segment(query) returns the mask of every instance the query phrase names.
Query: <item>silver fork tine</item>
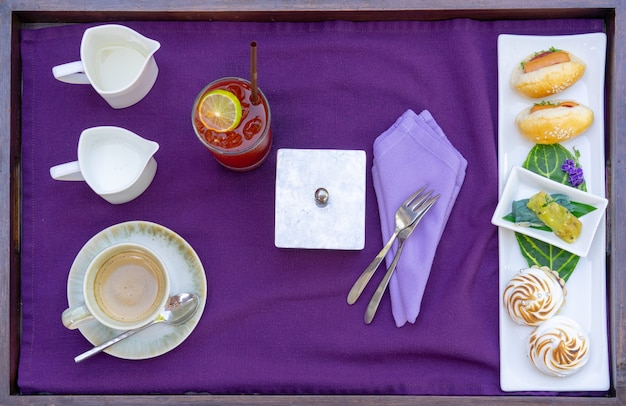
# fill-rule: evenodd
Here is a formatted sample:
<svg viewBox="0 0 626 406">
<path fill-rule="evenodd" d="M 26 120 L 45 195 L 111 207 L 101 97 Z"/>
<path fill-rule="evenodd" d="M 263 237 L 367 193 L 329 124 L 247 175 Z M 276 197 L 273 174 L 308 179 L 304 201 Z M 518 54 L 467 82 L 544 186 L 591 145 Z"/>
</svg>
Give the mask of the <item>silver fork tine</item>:
<svg viewBox="0 0 626 406">
<path fill-rule="evenodd" d="M 431 190 L 426 193 L 420 196 L 408 206 L 410 210 L 417 211 L 419 207 L 432 195 L 433 191 L 434 190 Z"/>
<path fill-rule="evenodd" d="M 361 294 L 374 273 L 381 263 L 389 250 L 392 246 L 395 239 L 403 228 L 398 226 L 398 216 L 403 218 L 407 217 L 403 212 L 404 209 L 409 209 L 409 205 L 415 201 L 422 194 L 426 188 L 426 186 L 424 186 L 408 197 L 397 210 L 395 214 L 395 225 L 393 233 L 385 245 L 356 281 L 348 294 L 347 301 L 350 305 L 354 304 Z M 410 226 L 410 222 L 405 225 L 405 227 Z M 415 218 L 407 219 L 408 220 L 414 220 Z"/>
<path fill-rule="evenodd" d="M 409 206 L 426 188 L 426 186 L 424 186 L 408 197 L 402 204 L 404 206 Z"/>
<path fill-rule="evenodd" d="M 367 306 L 364 318 L 365 324 L 370 324 L 374 317 L 380 304 L 383 295 L 389 283 L 391 277 L 399 261 L 403 248 L 405 242 L 415 229 L 421 220 L 438 199 L 441 195 L 437 194 L 421 204 L 422 205 L 415 209 L 419 212 L 418 218 L 408 227 L 402 230 L 399 237 L 398 248 L 394 256 L 392 263 L 381 281 Z M 429 194 L 432 194 L 432 190 Z"/>
</svg>

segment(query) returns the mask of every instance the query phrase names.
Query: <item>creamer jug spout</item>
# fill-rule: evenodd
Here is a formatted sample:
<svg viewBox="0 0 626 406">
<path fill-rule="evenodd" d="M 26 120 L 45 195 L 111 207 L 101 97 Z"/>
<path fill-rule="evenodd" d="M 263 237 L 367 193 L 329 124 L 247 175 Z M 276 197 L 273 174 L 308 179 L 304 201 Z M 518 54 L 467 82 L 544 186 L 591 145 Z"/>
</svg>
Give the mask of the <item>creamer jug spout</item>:
<svg viewBox="0 0 626 406">
<path fill-rule="evenodd" d="M 157 152 L 159 148 L 159 144 L 157 142 L 138 137 L 137 141 L 137 145 L 141 153 L 143 159 L 143 163 L 142 168 L 152 159 L 153 155 Z"/>
<path fill-rule="evenodd" d="M 149 59 L 160 48 L 161 44 L 157 41 L 147 37 L 141 34 L 137 33 L 138 36 L 142 43 L 144 48 L 147 52 L 146 59 Z"/>
</svg>

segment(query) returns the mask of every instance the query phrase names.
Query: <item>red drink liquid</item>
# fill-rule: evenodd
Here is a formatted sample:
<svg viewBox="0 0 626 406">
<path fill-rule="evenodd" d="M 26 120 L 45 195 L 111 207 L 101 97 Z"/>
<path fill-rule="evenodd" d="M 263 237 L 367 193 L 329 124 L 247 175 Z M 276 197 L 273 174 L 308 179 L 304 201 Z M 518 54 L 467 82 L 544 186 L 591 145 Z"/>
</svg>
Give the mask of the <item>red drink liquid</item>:
<svg viewBox="0 0 626 406">
<path fill-rule="evenodd" d="M 271 114 L 269 105 L 265 96 L 258 88 L 256 104 L 251 102 L 250 97 L 252 92 L 250 82 L 240 78 L 229 77 L 216 80 L 205 87 L 197 97 L 194 103 L 192 114 L 192 123 L 196 134 L 200 140 L 209 150 L 218 162 L 229 169 L 237 171 L 248 171 L 260 166 L 268 156 L 271 148 Z M 234 130 L 226 132 L 218 132 L 205 127 L 198 115 L 198 104 L 203 98 L 205 94 L 216 89 L 221 89 L 229 91 L 237 96 L 242 106 L 242 115 L 240 123 Z"/>
</svg>

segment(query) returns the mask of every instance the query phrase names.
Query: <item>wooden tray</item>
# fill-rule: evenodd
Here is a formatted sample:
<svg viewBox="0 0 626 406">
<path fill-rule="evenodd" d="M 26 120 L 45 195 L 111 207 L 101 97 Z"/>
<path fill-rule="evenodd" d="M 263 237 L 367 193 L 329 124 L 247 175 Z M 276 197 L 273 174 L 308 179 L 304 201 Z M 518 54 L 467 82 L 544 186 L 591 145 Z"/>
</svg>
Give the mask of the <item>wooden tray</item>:
<svg viewBox="0 0 626 406">
<path fill-rule="evenodd" d="M 176 0 L 133 1 L 129 0 L 107 0 L 84 2 L 64 0 L 0 0 L 0 197 L 0 372 L 0 405 L 38 405 L 59 404 L 98 405 L 118 403 L 159 405 L 164 404 L 240 405 L 247 404 L 288 405 L 300 404 L 409 405 L 419 404 L 438 405 L 450 404 L 481 405 L 520 404 L 617 405 L 626 404 L 626 274 L 621 267 L 626 261 L 626 214 L 623 203 L 626 192 L 626 166 L 622 163 L 626 154 L 626 46 L 626 0 L 564 0 L 484 0 L 473 2 L 462 0 L 324 0 L 309 1 L 285 0 Z M 136 20 L 217 20 L 240 21 L 313 21 L 339 19 L 360 21 L 369 20 L 438 20 L 451 18 L 470 18 L 483 20 L 506 19 L 597 18 L 605 20 L 608 42 L 606 94 L 607 195 L 609 199 L 607 237 L 607 269 L 609 273 L 609 307 L 611 343 L 611 389 L 609 397 L 594 398 L 511 396 L 481 397 L 391 396 L 225 396 L 203 395 L 169 396 L 21 396 L 17 387 L 20 323 L 20 236 L 21 172 L 20 168 L 21 84 L 19 33 L 21 28 L 70 23 Z"/>
</svg>

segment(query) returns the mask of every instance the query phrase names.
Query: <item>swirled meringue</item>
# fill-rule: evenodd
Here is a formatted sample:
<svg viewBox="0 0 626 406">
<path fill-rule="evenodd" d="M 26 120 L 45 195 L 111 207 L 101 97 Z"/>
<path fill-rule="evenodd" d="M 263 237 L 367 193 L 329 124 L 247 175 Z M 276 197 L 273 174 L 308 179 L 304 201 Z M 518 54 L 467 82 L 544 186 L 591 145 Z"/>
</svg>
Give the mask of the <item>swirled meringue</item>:
<svg viewBox="0 0 626 406">
<path fill-rule="evenodd" d="M 503 303 L 511 319 L 518 324 L 535 326 L 553 317 L 559 310 L 565 301 L 566 291 L 564 287 L 565 282 L 553 271 L 546 267 L 531 266 L 533 267 L 523 269 L 508 282 L 503 294 Z"/>
<path fill-rule="evenodd" d="M 587 333 L 572 319 L 566 316 L 555 316 L 537 327 L 529 337 L 528 348 L 530 360 L 542 373 L 558 377 L 564 377 L 574 374 L 588 362 L 590 355 L 590 345 Z"/>
</svg>

